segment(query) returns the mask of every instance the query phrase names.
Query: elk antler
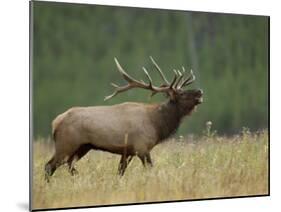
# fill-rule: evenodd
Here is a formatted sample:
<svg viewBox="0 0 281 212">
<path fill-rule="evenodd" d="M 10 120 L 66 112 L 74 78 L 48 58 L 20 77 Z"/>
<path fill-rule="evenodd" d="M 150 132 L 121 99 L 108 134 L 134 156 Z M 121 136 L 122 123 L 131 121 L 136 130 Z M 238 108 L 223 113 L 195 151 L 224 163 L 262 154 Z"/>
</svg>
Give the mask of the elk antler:
<svg viewBox="0 0 281 212">
<path fill-rule="evenodd" d="M 115 89 L 114 93 L 110 95 L 105 97 L 104 101 L 105 101 L 115 96 L 119 93 L 126 91 L 133 88 L 141 88 L 149 90 L 151 90 L 153 95 L 159 92 L 167 93 L 171 96 L 183 87 L 188 85 L 192 83 L 195 79 L 195 78 L 192 72 L 190 77 L 182 81 L 184 74 L 185 71 L 183 67 L 183 72 L 178 71 L 177 73 L 175 70 L 175 74 L 173 79 L 171 83 L 167 80 L 161 69 L 150 55 L 150 58 L 164 82 L 160 87 L 154 86 L 152 83 L 152 79 L 145 68 L 143 67 L 144 74 L 145 74 L 148 80 L 148 84 L 143 81 L 139 81 L 135 79 L 128 75 L 124 69 L 122 68 L 117 59 L 118 58 L 114 58 L 117 67 L 119 72 L 128 83 L 128 84 L 123 86 L 119 86 L 113 83 L 111 83 L 111 85 L 116 88 Z"/>
</svg>

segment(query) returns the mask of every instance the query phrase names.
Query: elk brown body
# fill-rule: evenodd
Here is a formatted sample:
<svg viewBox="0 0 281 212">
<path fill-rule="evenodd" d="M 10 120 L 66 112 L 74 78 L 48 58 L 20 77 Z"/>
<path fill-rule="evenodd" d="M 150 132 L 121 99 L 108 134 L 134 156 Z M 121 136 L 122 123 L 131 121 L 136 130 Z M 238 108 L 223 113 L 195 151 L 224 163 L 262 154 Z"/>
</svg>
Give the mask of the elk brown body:
<svg viewBox="0 0 281 212">
<path fill-rule="evenodd" d="M 152 161 L 150 156 L 150 152 L 153 147 L 174 133 L 178 127 L 182 119 L 193 111 L 196 106 L 202 102 L 203 90 L 184 90 L 181 88 L 193 82 L 195 78 L 191 71 L 191 77 L 184 79 L 184 70 L 176 72 L 175 76 L 172 82 L 168 82 L 157 64 L 151 57 L 153 63 L 165 83 L 159 87 L 153 86 L 151 78 L 144 67 L 144 71 L 149 80 L 148 84 L 134 79 L 126 73 L 115 58 L 115 61 L 118 69 L 128 84 L 124 86 L 119 86 L 112 84 L 116 89 L 112 95 L 105 98 L 105 100 L 109 99 L 121 92 L 134 88 L 141 88 L 151 90 L 153 95 L 159 92 L 166 93 L 169 99 L 164 102 L 157 104 L 131 103 L 131 102 L 109 106 L 75 107 L 70 109 L 56 117 L 52 124 L 52 128 L 53 138 L 55 142 L 55 154 L 45 166 L 46 178 L 48 180 L 58 167 L 64 163 L 68 163 L 69 169 L 72 174 L 77 172 L 74 168 L 74 163 L 80 159 L 92 149 L 105 151 L 121 155 L 118 171 L 120 175 L 123 175 L 129 163 L 134 156 L 138 156 L 142 162 L 144 166 L 148 165 L 152 166 Z"/>
</svg>

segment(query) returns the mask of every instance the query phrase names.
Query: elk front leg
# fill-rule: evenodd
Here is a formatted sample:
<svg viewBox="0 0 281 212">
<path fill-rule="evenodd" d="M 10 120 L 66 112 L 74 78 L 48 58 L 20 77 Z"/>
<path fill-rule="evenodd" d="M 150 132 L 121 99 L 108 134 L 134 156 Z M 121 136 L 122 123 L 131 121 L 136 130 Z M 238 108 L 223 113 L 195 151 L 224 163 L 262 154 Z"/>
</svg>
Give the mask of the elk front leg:
<svg viewBox="0 0 281 212">
<path fill-rule="evenodd" d="M 153 165 L 151 158 L 150 153 L 147 153 L 146 155 L 146 159 L 147 163 L 151 168 Z"/>
<path fill-rule="evenodd" d="M 69 167 L 69 171 L 72 176 L 77 175 L 78 173 L 78 171 L 74 168 L 74 164 L 78 159 L 76 155 L 75 154 L 73 155 L 69 158 L 67 162 Z"/>
<path fill-rule="evenodd" d="M 123 176 L 127 167 L 131 161 L 133 157 L 134 156 L 128 156 L 122 155 L 119 163 L 118 170 L 118 174 L 121 176 Z"/>
</svg>

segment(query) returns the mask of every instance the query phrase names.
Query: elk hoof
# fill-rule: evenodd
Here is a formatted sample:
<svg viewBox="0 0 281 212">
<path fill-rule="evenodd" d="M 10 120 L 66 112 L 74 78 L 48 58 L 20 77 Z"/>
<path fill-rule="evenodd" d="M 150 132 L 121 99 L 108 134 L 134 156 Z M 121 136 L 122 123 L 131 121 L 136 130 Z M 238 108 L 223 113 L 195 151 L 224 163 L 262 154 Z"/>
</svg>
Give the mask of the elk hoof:
<svg viewBox="0 0 281 212">
<path fill-rule="evenodd" d="M 46 172 L 45 175 L 45 180 L 48 184 L 50 181 L 50 174 L 49 176 Z"/>
<path fill-rule="evenodd" d="M 74 168 L 73 167 L 70 171 L 70 172 L 72 176 L 77 175 L 78 175 L 78 171 Z"/>
</svg>

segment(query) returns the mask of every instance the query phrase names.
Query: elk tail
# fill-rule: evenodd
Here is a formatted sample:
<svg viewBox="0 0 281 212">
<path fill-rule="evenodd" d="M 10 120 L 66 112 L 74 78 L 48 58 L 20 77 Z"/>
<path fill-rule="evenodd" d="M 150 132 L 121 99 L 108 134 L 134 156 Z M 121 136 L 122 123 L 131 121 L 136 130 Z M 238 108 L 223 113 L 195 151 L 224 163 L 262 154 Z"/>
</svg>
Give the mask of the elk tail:
<svg viewBox="0 0 281 212">
<path fill-rule="evenodd" d="M 55 142 L 56 141 L 57 133 L 59 129 L 61 124 L 62 124 L 64 118 L 67 114 L 68 111 L 64 113 L 59 115 L 53 120 L 52 125 L 52 138 Z"/>
<path fill-rule="evenodd" d="M 52 131 L 52 138 L 56 143 L 56 139 L 57 131 L 58 130 L 54 129 Z"/>
</svg>

